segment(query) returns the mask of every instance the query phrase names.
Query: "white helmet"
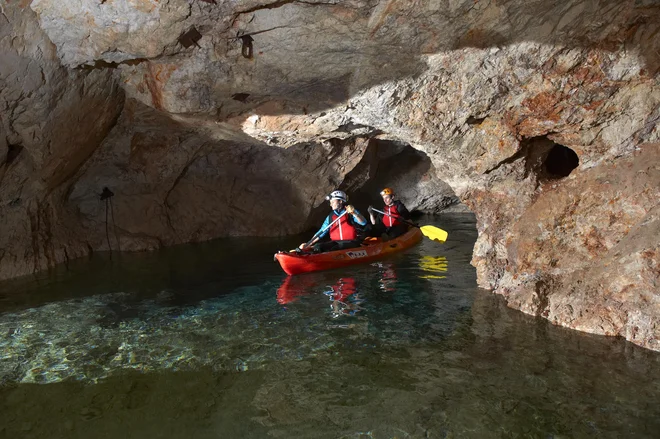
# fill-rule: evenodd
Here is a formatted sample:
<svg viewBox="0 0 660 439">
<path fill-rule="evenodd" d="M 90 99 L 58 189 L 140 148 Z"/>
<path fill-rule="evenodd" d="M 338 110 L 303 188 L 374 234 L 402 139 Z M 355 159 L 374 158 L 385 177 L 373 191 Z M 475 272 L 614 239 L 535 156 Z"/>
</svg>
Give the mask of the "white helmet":
<svg viewBox="0 0 660 439">
<path fill-rule="evenodd" d="M 348 198 L 345 192 L 339 190 L 337 190 L 326 196 L 326 200 L 337 199 L 341 200 L 346 203 L 347 201 L 348 203 Z"/>
</svg>

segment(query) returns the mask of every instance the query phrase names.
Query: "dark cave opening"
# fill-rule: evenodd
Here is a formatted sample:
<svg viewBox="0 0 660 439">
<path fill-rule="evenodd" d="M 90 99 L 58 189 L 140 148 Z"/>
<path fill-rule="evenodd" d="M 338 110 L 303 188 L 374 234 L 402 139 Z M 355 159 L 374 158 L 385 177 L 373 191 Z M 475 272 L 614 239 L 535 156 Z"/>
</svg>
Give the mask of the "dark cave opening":
<svg viewBox="0 0 660 439">
<path fill-rule="evenodd" d="M 577 154 L 571 149 L 562 145 L 555 143 L 549 152 L 544 162 L 545 171 L 547 172 L 549 179 L 558 179 L 566 177 L 579 165 L 579 159 Z"/>
<path fill-rule="evenodd" d="M 383 206 L 383 201 L 380 192 L 385 186 L 394 189 L 396 198 L 404 203 L 413 216 L 425 213 L 433 214 L 442 212 L 449 208 L 456 208 L 458 212 L 464 212 L 468 209 L 460 205 L 460 200 L 448 184 L 438 178 L 430 158 L 425 152 L 416 149 L 408 143 L 389 139 L 369 138 L 367 148 L 360 162 L 347 174 L 337 188 L 346 192 L 349 197 L 349 203 L 355 206 L 361 213 L 366 214 L 368 205 L 376 207 Z M 328 213 L 328 207 L 326 202 L 314 208 L 308 221 L 310 225 L 320 223 Z M 329 139 L 335 146 L 342 147 L 346 141 L 341 139 Z"/>
<path fill-rule="evenodd" d="M 346 177 L 342 188 L 353 194 L 352 201 L 361 206 L 367 206 L 371 204 L 377 206 L 382 204 L 382 199 L 379 193 L 385 187 L 391 187 L 395 191 L 397 198 L 408 203 L 407 207 L 414 211 L 439 213 L 445 209 L 460 202 L 448 184 L 436 178 L 434 168 L 428 155 L 404 142 L 391 140 L 372 138 L 369 142 L 369 146 L 361 163 L 352 171 Z"/>
<path fill-rule="evenodd" d="M 576 152 L 570 148 L 557 143 L 545 136 L 540 136 L 524 139 L 521 143 L 521 151 L 526 160 L 526 170 L 535 174 L 540 182 L 558 180 L 569 176 L 573 170 L 579 166 L 579 158 Z"/>
</svg>

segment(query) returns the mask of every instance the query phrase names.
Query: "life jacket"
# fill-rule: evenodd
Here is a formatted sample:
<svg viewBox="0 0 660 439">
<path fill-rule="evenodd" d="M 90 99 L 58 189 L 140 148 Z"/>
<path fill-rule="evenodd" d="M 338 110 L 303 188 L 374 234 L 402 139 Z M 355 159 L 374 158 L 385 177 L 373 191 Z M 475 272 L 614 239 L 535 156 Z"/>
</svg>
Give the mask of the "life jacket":
<svg viewBox="0 0 660 439">
<path fill-rule="evenodd" d="M 398 204 L 395 200 L 391 206 L 385 206 L 383 211 L 388 214 L 393 216 L 396 218 L 390 217 L 392 216 L 383 215 L 383 220 L 382 218 L 383 224 L 387 227 L 391 227 L 403 223 L 400 219 L 400 214 L 398 211 Z"/>
<path fill-rule="evenodd" d="M 346 213 L 335 223 L 331 226 L 330 231 L 330 238 L 332 241 L 349 240 L 353 240 L 357 239 L 357 230 L 349 219 L 350 214 Z M 331 215 L 331 221 L 337 220 L 338 215 L 333 212 Z"/>
</svg>

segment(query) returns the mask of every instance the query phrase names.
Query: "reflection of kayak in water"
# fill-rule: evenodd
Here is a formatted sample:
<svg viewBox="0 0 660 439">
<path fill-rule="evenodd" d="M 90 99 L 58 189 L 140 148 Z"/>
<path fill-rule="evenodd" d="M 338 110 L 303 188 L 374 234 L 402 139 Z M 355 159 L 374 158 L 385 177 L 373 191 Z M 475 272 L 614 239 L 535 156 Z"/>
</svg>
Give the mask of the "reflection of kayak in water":
<svg viewBox="0 0 660 439">
<path fill-rule="evenodd" d="M 295 277 L 287 276 L 277 291 L 277 301 L 281 304 L 285 304 L 296 301 L 299 296 L 307 295 L 312 293 L 313 288 L 317 286 L 317 281 L 313 278 L 305 276 Z"/>
<path fill-rule="evenodd" d="M 351 277 L 341 277 L 334 284 L 326 286 L 323 292 L 330 299 L 331 317 L 337 318 L 343 315 L 349 315 L 353 316 L 362 310 L 361 305 L 363 301 L 359 296 L 355 279 Z M 287 276 L 280 287 L 277 291 L 277 300 L 280 304 L 285 305 L 297 301 L 299 297 L 314 293 L 320 285 L 318 277 L 300 276 Z"/>
<path fill-rule="evenodd" d="M 384 242 L 378 238 L 369 238 L 359 247 L 315 254 L 301 254 L 294 251 L 290 252 L 278 252 L 275 256 L 284 271 L 289 275 L 337 268 L 357 264 L 367 263 L 404 250 L 414 246 L 422 240 L 422 233 L 416 226 L 397 238 Z"/>
<path fill-rule="evenodd" d="M 300 296 L 305 296 L 313 293 L 317 289 L 321 288 L 326 283 L 313 276 L 287 276 L 277 291 L 277 301 L 282 304 L 285 304 L 296 301 Z M 355 279 L 351 277 L 342 277 L 331 285 L 327 285 L 324 294 L 330 297 L 331 300 L 344 301 L 350 296 L 357 292 L 357 288 Z"/>
</svg>

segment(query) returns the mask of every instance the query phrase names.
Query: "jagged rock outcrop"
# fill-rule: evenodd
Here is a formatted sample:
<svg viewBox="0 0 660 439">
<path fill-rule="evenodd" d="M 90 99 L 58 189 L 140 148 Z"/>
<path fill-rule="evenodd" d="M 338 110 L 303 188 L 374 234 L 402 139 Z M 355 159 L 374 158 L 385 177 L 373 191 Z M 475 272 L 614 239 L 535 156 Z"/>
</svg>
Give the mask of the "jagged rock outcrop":
<svg viewBox="0 0 660 439">
<path fill-rule="evenodd" d="M 1 210 L 14 209 L 12 190 L 34 201 L 22 211 L 11 211 L 11 235 L 0 262 L 0 277 L 23 273 L 64 259 L 60 247 L 75 255 L 106 248 L 140 249 L 225 235 L 293 233 L 313 223 L 321 213 L 322 195 L 336 185 L 360 194 L 391 180 L 409 205 L 434 212 L 460 198 L 477 215 L 479 234 L 473 258 L 480 285 L 504 295 L 512 306 L 576 329 L 625 337 L 642 346 L 660 350 L 660 310 L 658 250 L 658 157 L 660 106 L 660 6 L 652 0 L 513 1 L 502 3 L 469 0 L 306 2 L 109 1 L 96 3 L 46 0 L 28 2 L 41 23 L 37 30 L 32 12 L 2 0 L 4 19 L 13 25 L 8 34 L 27 35 L 22 23 L 30 23 L 52 70 L 63 77 L 65 96 L 78 97 L 74 114 L 27 111 L 25 123 L 2 117 L 7 139 Z M 105 185 L 117 193 L 110 208 L 116 226 L 105 232 L 106 203 L 97 198 Z M 0 93 L 6 108 L 28 108 L 30 93 L 8 98 Z M 28 69 L 47 64 L 39 54 L 18 77 L 40 82 Z M 38 102 L 61 100 L 57 92 L 39 86 Z M 80 130 L 55 131 L 66 126 L 61 117 L 81 118 Z M 16 43 L 3 36 L 2 47 L 12 52 L 35 42 Z M 116 127 L 106 136 L 118 114 L 124 92 L 127 99 Z M 34 160 L 17 160 L 20 144 Z M 29 130 L 43 138 L 29 145 Z M 17 90 L 30 87 L 30 81 L 12 86 Z M 34 226 L 17 225 L 30 217 Z M 406 164 L 398 175 L 394 164 Z"/>
</svg>

